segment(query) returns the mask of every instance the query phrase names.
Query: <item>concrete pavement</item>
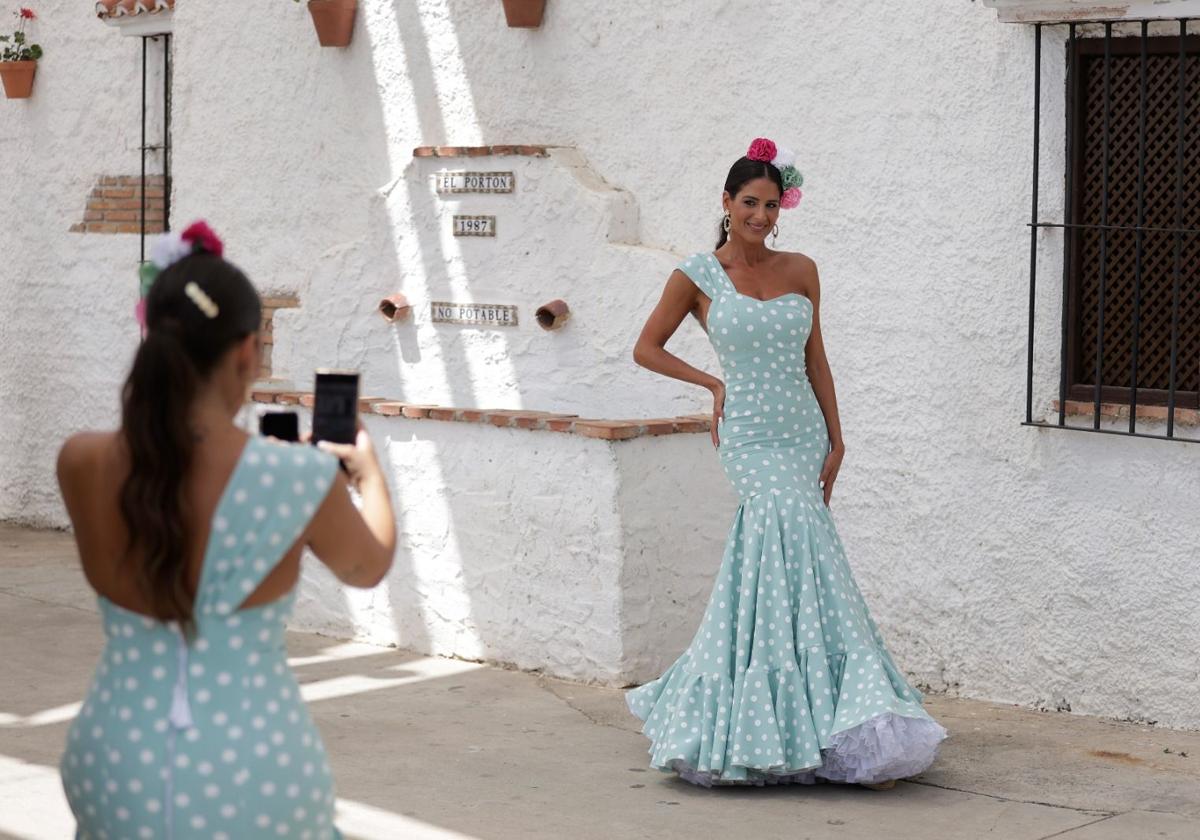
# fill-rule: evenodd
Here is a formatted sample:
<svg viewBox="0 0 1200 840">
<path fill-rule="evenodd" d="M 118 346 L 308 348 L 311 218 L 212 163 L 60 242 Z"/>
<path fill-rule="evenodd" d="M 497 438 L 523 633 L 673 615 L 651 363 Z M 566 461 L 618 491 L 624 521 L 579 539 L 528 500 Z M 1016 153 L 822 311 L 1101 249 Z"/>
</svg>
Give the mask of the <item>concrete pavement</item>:
<svg viewBox="0 0 1200 840">
<path fill-rule="evenodd" d="M 952 732 L 933 770 L 886 793 L 846 786 L 703 790 L 646 768 L 646 744 L 618 691 L 545 679 L 537 675 L 302 634 L 290 634 L 288 650 L 329 751 L 339 792 L 339 824 L 347 836 L 373 840 L 480 840 L 773 837 L 795 840 L 969 840 L 976 837 L 1020 840 L 1197 840 L 1200 836 L 1200 733 L 940 697 L 929 697 L 930 711 Z M 74 827 L 58 784 L 56 764 L 70 723 L 103 643 L 94 600 L 79 572 L 69 536 L 0 525 L 0 838 L 67 838 Z"/>
</svg>

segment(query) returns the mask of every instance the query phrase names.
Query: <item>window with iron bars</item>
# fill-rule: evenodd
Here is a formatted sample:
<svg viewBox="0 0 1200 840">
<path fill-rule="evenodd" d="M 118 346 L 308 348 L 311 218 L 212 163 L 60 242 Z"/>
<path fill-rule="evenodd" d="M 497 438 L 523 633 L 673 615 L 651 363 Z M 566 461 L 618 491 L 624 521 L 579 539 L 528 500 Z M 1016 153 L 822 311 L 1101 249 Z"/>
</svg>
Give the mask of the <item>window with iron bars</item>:
<svg viewBox="0 0 1200 840">
<path fill-rule="evenodd" d="M 1038 152 L 1035 148 L 1031 260 L 1029 357 L 1026 424 L 1183 440 L 1174 434 L 1178 409 L 1200 409 L 1200 120 L 1200 36 L 1188 34 L 1188 20 L 1176 20 L 1173 37 L 1160 34 L 1162 22 L 1137 21 L 1132 34 L 1108 21 L 1094 37 L 1081 37 L 1085 24 L 1067 25 L 1066 158 L 1064 218 L 1061 222 L 1042 221 L 1038 214 Z M 1063 235 L 1063 297 L 1057 420 L 1033 422 L 1033 337 L 1038 230 L 1060 228 Z M 1156 406 L 1166 420 L 1166 434 L 1138 431 L 1139 406 Z M 1039 144 L 1042 28 L 1050 24 L 1036 25 L 1035 144 Z M 1067 424 L 1068 406 L 1084 402 L 1092 409 L 1086 425 Z M 1113 406 L 1121 406 L 1121 428 L 1112 428 Z"/>
</svg>

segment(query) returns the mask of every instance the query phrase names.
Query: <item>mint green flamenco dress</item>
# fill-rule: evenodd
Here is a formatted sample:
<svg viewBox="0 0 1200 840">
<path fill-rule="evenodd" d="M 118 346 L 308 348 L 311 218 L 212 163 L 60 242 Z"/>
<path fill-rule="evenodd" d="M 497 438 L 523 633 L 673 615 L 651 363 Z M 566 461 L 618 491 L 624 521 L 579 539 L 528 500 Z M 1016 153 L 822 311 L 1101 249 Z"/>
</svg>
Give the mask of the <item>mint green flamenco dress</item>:
<svg viewBox="0 0 1200 840">
<path fill-rule="evenodd" d="M 269 604 L 242 606 L 302 534 L 333 484 L 338 461 L 311 446 L 250 438 L 216 508 L 194 605 L 195 632 L 189 639 L 175 622 L 163 623 L 99 598 L 106 643 L 86 699 L 70 730 L 60 768 L 64 789 L 76 822 L 78 840 L 141 838 L 152 840 L 241 840 L 245 838 L 288 837 L 297 840 L 335 840 L 342 837 L 334 825 L 334 788 L 326 753 L 287 661 L 285 633 L 296 590 Z"/>
<path fill-rule="evenodd" d="M 740 499 L 719 572 L 699 630 L 685 652 L 660 678 L 626 693 L 628 706 L 644 723 L 652 766 L 701 785 L 837 782 L 869 784 L 912 776 L 930 767 L 947 732 L 923 710 L 921 697 L 895 665 L 855 583 L 818 480 L 829 446 L 823 416 L 805 372 L 804 347 L 811 329 L 813 308 L 808 298 L 795 293 L 764 301 L 740 294 L 713 254 L 697 254 L 678 266 L 711 301 L 707 330 L 726 377 L 725 415 L 718 428 L 720 461 Z"/>
</svg>

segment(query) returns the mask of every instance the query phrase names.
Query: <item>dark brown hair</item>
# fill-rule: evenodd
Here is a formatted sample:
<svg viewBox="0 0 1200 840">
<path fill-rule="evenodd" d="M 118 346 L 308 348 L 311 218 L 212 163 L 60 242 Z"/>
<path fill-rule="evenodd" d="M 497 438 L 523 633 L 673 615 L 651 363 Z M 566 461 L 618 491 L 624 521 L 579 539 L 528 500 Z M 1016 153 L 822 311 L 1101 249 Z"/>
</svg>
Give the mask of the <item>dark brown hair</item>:
<svg viewBox="0 0 1200 840">
<path fill-rule="evenodd" d="M 782 176 L 778 168 L 766 161 L 751 160 L 747 157 L 742 157 L 733 164 L 729 171 L 724 188 L 731 198 L 735 198 L 744 186 L 751 181 L 760 178 L 767 177 L 778 186 L 781 194 L 784 190 Z M 720 224 L 719 237 L 715 248 L 719 249 L 726 243 L 728 236 L 724 228 L 724 216 Z"/>
<path fill-rule="evenodd" d="M 130 456 L 130 471 L 119 492 L 119 509 L 129 532 L 127 555 L 141 549 L 136 574 L 139 586 L 150 601 L 153 614 L 161 620 L 177 620 L 190 631 L 193 625 L 192 601 L 187 578 L 188 535 L 183 514 L 185 479 L 192 464 L 195 436 L 188 416 L 199 385 L 207 378 L 230 348 L 260 328 L 261 302 L 255 288 L 239 269 L 214 254 L 198 252 L 179 261 L 162 272 L 146 296 L 146 332 L 123 388 L 121 436 Z M 193 282 L 217 306 L 217 314 L 210 319 L 184 291 Z"/>
</svg>

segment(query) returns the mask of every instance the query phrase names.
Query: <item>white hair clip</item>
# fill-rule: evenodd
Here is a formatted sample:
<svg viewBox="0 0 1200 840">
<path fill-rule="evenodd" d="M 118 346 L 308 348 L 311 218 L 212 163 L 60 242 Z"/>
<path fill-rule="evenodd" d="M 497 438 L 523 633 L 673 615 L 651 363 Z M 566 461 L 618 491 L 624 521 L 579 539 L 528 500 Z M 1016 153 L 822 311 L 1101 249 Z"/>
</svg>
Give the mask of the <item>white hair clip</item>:
<svg viewBox="0 0 1200 840">
<path fill-rule="evenodd" d="M 207 318 L 212 319 L 217 317 L 220 311 L 218 306 L 206 292 L 194 281 L 190 281 L 184 286 L 184 291 L 186 295 L 204 314 Z"/>
</svg>

